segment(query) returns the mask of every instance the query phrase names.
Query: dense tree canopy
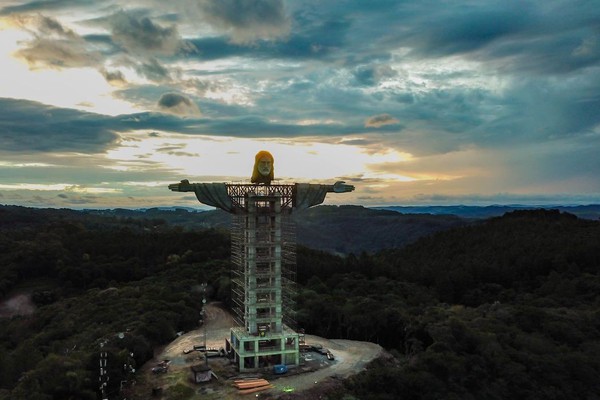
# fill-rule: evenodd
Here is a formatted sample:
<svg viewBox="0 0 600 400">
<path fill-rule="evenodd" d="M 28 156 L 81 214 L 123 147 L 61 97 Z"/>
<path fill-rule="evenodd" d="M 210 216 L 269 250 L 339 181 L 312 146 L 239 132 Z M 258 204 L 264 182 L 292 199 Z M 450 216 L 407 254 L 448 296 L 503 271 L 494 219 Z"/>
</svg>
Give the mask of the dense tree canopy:
<svg viewBox="0 0 600 400">
<path fill-rule="evenodd" d="M 539 210 L 514 212 L 473 225 L 435 234 L 402 249 L 393 249 L 370 256 L 365 254 L 328 262 L 332 267 L 320 266 L 328 256 L 307 252 L 299 252 L 299 280 L 305 280 L 300 297 L 299 318 L 308 330 L 324 336 L 376 341 L 392 352 L 396 358 L 377 360 L 365 374 L 359 374 L 347 383 L 347 389 L 362 399 L 458 399 L 473 398 L 505 399 L 512 398 L 543 399 L 596 398 L 592 393 L 600 393 L 600 385 L 596 378 L 600 372 L 600 361 L 597 356 L 600 346 L 600 224 L 555 211 Z M 310 278 L 301 274 L 304 267 L 311 272 Z"/>
<path fill-rule="evenodd" d="M 539 210 L 517 212 L 427 236 L 409 245 L 372 254 L 362 252 L 343 257 L 302 247 L 298 249 L 298 288 L 296 321 L 309 333 L 327 337 L 366 340 L 381 344 L 390 355 L 372 363 L 367 371 L 347 381 L 343 390 L 328 394 L 332 400 L 351 395 L 363 399 L 500 399 L 513 398 L 546 399 L 591 398 L 599 392 L 600 350 L 600 223 L 555 211 Z M 211 297 L 229 304 L 229 241 L 226 231 L 176 228 L 160 220 L 80 214 L 67 211 L 0 207 L 0 297 L 29 292 L 37 308 L 34 313 L 3 319 L 0 328 L 0 399 L 95 399 L 98 395 L 98 360 L 100 348 L 107 352 L 112 365 L 139 366 L 151 358 L 154 347 L 172 340 L 178 331 L 196 328 L 200 313 L 200 283 L 208 281 Z M 132 371 L 111 370 L 115 382 L 129 378 Z"/>
<path fill-rule="evenodd" d="M 154 347 L 172 340 L 178 332 L 198 327 L 202 295 L 199 284 L 208 281 L 213 297 L 228 301 L 229 245 L 227 234 L 212 230 L 194 232 L 168 227 L 158 222 L 95 217 L 91 218 L 58 210 L 32 210 L 20 208 L 0 209 L 0 290 L 3 295 L 22 292 L 29 293 L 38 308 L 34 314 L 14 317 L 0 325 L 0 388 L 11 391 L 10 399 L 95 399 L 98 393 L 98 360 L 100 349 L 107 352 L 112 366 L 141 365 L 152 357 Z M 129 372 L 115 368 L 108 391 L 114 393 L 120 380 L 127 379 Z"/>
</svg>

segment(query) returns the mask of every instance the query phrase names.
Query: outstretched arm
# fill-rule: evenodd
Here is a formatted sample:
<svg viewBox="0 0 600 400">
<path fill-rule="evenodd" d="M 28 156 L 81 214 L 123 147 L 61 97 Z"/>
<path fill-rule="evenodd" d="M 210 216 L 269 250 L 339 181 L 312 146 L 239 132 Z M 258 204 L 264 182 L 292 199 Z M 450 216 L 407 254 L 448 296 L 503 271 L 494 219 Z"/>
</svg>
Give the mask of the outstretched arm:
<svg viewBox="0 0 600 400">
<path fill-rule="evenodd" d="M 180 192 L 186 192 L 195 191 L 193 184 L 189 184 L 189 180 L 185 179 L 180 181 L 180 183 L 172 184 L 171 183 L 168 187 L 171 191 Z"/>
<path fill-rule="evenodd" d="M 351 192 L 355 190 L 355 188 L 353 185 L 349 185 L 345 184 L 345 181 L 338 181 L 332 186 L 332 190 L 328 190 L 331 192 L 340 193 Z"/>
<path fill-rule="evenodd" d="M 348 185 L 343 181 L 339 181 L 332 185 L 313 184 L 300 183 L 296 184 L 296 194 L 294 207 L 297 209 L 305 209 L 322 203 L 328 193 L 340 193 L 351 192 L 356 188 L 352 185 Z"/>
<path fill-rule="evenodd" d="M 169 185 L 169 190 L 177 192 L 194 192 L 198 200 L 203 204 L 219 208 L 228 212 L 235 212 L 235 208 L 229 195 L 225 183 L 190 183 L 186 178 L 178 183 Z"/>
</svg>

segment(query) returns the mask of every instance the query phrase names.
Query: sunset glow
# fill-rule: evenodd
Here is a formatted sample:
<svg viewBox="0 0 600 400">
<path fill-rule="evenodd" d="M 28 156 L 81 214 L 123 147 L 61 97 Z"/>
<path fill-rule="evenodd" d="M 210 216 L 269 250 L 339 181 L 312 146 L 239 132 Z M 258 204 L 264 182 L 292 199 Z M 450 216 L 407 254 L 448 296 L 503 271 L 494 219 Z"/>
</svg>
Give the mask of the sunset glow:
<svg viewBox="0 0 600 400">
<path fill-rule="evenodd" d="M 600 41 L 593 21 L 600 11 L 586 2 L 576 2 L 565 15 L 560 1 L 528 1 L 515 4 L 457 2 L 440 7 L 409 3 L 348 4 L 343 8 L 334 2 L 314 4 L 290 0 L 274 0 L 263 3 L 272 12 L 246 10 L 247 22 L 238 20 L 236 2 L 211 0 L 170 3 L 138 0 L 126 4 L 110 0 L 99 5 L 92 2 L 10 2 L 0 7 L 0 186 L 3 203 L 55 207 L 122 207 L 184 205 L 190 200 L 172 198 L 165 186 L 178 180 L 247 182 L 256 152 L 264 149 L 274 154 L 276 177 L 281 182 L 331 182 L 345 180 L 357 187 L 343 201 L 368 206 L 395 204 L 588 203 L 600 202 L 600 164 L 596 149 L 600 147 L 599 97 Z"/>
</svg>

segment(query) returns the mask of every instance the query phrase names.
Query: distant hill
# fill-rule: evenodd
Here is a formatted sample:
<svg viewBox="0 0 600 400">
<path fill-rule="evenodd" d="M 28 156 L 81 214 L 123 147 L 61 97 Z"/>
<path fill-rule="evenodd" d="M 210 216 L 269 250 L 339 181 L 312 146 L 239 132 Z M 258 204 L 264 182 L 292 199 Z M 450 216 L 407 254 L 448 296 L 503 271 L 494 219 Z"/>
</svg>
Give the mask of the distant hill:
<svg viewBox="0 0 600 400">
<path fill-rule="evenodd" d="M 401 214 L 395 211 L 371 209 L 360 206 L 319 206 L 294 213 L 294 218 L 297 225 L 297 241 L 300 245 L 337 254 L 373 252 L 388 248 L 397 248 L 413 242 L 419 238 L 439 231 L 468 224 L 468 220 L 455 216 L 447 215 Z M 208 228 L 229 229 L 231 221 L 230 215 L 220 210 L 208 211 L 196 211 L 182 208 L 172 209 L 152 208 L 145 210 L 127 210 L 123 209 L 107 210 L 87 210 L 92 214 L 121 218 L 143 218 L 153 220 L 162 220 L 169 224 L 183 227 L 187 229 L 204 229 Z"/>
<path fill-rule="evenodd" d="M 500 216 L 513 211 L 539 208 L 519 205 L 507 206 L 496 205 L 483 207 L 473 206 L 394 206 L 379 208 L 368 208 L 360 206 L 336 206 L 324 205 L 297 212 L 293 215 L 297 226 L 297 241 L 299 245 L 340 255 L 366 253 L 372 253 L 385 249 L 400 248 L 428 235 L 453 228 L 468 225 L 478 220 Z M 19 217 L 19 224 L 35 224 L 38 219 L 51 220 L 69 218 L 82 221 L 89 226 L 112 228 L 125 225 L 131 229 L 156 230 L 168 225 L 179 226 L 186 230 L 214 229 L 228 231 L 231 224 L 231 216 L 222 210 L 203 211 L 179 207 L 177 208 L 153 208 L 136 210 L 124 209 L 86 210 L 80 211 L 65 209 L 29 209 L 26 217 Z M 560 206 L 552 208 L 583 218 L 595 220 L 600 218 L 600 204 L 587 206 Z M 0 210 L 4 215 L 4 227 L 0 221 L 0 230 L 15 226 L 10 221 L 11 212 L 21 215 L 25 207 L 9 206 L 0 206 Z"/>
<path fill-rule="evenodd" d="M 539 207 L 515 205 L 507 206 L 495 205 L 482 207 L 476 206 L 394 206 L 379 208 L 368 208 L 360 206 L 334 206 L 324 205 L 297 212 L 293 215 L 297 225 L 297 241 L 299 245 L 336 254 L 359 254 L 363 252 L 372 253 L 383 249 L 400 248 L 415 241 L 419 238 L 452 228 L 471 224 L 475 221 L 499 216 L 518 210 L 539 209 Z M 79 211 L 64 209 L 31 209 L 36 213 L 30 213 L 28 218 L 20 219 L 20 224 L 33 223 L 39 218 L 50 219 L 71 218 L 84 220 L 87 225 L 94 224 L 112 227 L 124 224 L 132 229 L 156 230 L 165 225 L 179 226 L 186 230 L 210 229 L 229 230 L 231 223 L 231 216 L 222 210 L 201 211 L 190 208 L 151 208 L 138 210 L 122 209 L 88 210 Z M 596 220 L 600 218 L 600 204 L 586 206 L 559 206 L 551 208 L 585 219 Z M 0 207 L 5 215 L 20 208 L 13 206 Z"/>
<path fill-rule="evenodd" d="M 515 205 L 466 206 L 464 205 L 440 206 L 400 206 L 374 207 L 374 209 L 387 210 L 395 211 L 401 213 L 410 214 L 454 215 L 465 218 L 487 218 L 500 216 L 506 213 L 518 210 L 549 209 L 555 209 L 575 215 L 580 218 L 587 219 L 600 219 L 600 205 L 594 204 L 592 205 L 564 206 L 537 206 Z"/>
<path fill-rule="evenodd" d="M 446 215 L 431 215 L 401 214 L 393 211 L 369 209 L 359 206 L 321 206 L 308 209 L 296 214 L 295 218 L 297 222 L 297 239 L 299 244 L 312 248 L 339 254 L 373 252 L 388 248 L 399 248 L 413 242 L 419 238 L 433 233 L 469 224 L 468 220 L 454 216 Z"/>
</svg>

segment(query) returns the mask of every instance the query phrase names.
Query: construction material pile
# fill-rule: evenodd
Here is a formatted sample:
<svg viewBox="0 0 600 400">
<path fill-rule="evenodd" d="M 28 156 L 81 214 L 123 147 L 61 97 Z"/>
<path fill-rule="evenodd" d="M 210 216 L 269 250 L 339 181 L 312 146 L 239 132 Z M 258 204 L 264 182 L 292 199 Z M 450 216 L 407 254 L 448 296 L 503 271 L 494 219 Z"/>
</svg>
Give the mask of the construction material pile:
<svg viewBox="0 0 600 400">
<path fill-rule="evenodd" d="M 273 385 L 268 382 L 267 380 L 258 378 L 253 378 L 251 379 L 235 380 L 234 384 L 239 390 L 239 394 L 248 394 L 257 392 L 268 389 L 273 388 Z"/>
</svg>

